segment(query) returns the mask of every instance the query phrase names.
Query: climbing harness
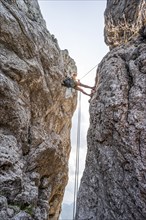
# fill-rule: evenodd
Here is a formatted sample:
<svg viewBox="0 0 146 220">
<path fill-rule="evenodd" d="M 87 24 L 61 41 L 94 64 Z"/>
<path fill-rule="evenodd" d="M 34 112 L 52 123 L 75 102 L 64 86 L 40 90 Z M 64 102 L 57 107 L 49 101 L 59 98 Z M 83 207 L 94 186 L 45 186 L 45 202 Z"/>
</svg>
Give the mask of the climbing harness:
<svg viewBox="0 0 146 220">
<path fill-rule="evenodd" d="M 80 132 L 81 128 L 80 130 L 81 122 L 81 92 L 79 92 L 79 100 L 78 115 L 77 133 L 77 141 L 76 156 L 75 174 L 75 178 L 74 191 L 74 196 L 73 211 L 73 220 L 75 219 L 76 210 L 77 206 L 77 196 L 79 185 L 78 181 L 79 177 L 78 179 L 79 175 L 79 161 L 80 145 Z"/>
</svg>

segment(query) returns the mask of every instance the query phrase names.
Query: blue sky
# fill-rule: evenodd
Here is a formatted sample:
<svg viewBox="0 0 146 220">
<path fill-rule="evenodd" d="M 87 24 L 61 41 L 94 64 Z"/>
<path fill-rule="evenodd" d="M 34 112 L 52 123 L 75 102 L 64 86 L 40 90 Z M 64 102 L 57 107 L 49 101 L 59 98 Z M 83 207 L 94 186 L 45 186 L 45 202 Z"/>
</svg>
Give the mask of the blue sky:
<svg viewBox="0 0 146 220">
<path fill-rule="evenodd" d="M 78 72 L 78 78 L 81 78 L 85 74 L 97 64 L 99 63 L 109 50 L 104 41 L 104 12 L 106 5 L 106 0 L 96 0 L 92 1 L 76 0 L 71 1 L 69 0 L 64 1 L 58 0 L 51 1 L 49 0 L 39 0 L 39 4 L 44 18 L 46 22 L 47 28 L 51 34 L 54 34 L 58 41 L 59 46 L 62 50 L 66 49 L 69 51 L 69 55 L 75 60 L 77 66 Z M 72 142 L 72 149 L 70 157 L 69 176 L 69 182 L 67 186 L 64 198 L 64 203 L 69 204 L 73 202 L 74 178 L 75 162 L 76 136 L 77 120 L 77 109 L 72 120 L 72 132 L 71 136 Z M 89 115 L 88 111 L 89 107 L 88 96 L 82 95 L 82 106 L 81 131 L 80 168 L 80 178 L 84 168 L 87 146 L 86 145 L 86 138 L 87 130 L 89 126 Z M 91 73 L 86 76 L 81 82 L 93 86 L 96 72 L 96 67 Z"/>
</svg>

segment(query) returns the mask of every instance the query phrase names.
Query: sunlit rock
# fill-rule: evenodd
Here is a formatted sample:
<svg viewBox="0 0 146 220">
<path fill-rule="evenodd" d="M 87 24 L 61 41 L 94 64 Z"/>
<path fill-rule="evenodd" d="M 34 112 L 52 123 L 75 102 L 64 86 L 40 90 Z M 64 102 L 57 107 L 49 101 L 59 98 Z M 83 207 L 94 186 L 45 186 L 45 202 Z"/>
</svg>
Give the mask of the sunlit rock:
<svg viewBox="0 0 146 220">
<path fill-rule="evenodd" d="M 146 24 L 146 4 L 145 0 L 122 0 L 124 1 L 118 0 L 107 0 L 107 7 L 105 11 L 105 40 L 106 42 L 111 48 L 122 44 L 126 43 L 136 36 L 139 35 L 139 31 L 141 27 L 142 29 Z"/>
</svg>

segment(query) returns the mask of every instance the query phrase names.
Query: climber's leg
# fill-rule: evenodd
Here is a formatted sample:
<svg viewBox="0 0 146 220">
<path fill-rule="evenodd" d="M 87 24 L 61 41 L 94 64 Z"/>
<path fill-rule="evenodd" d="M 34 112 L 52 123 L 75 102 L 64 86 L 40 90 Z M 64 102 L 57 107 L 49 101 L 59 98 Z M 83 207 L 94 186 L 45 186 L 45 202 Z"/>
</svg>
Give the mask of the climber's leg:
<svg viewBox="0 0 146 220">
<path fill-rule="evenodd" d="M 82 88 L 78 87 L 75 88 L 75 89 L 82 92 L 82 93 L 91 97 L 91 94 L 86 93 Z"/>
<path fill-rule="evenodd" d="M 93 87 L 80 83 L 79 82 L 79 86 L 81 86 L 85 88 L 95 89 L 95 86 Z"/>
</svg>

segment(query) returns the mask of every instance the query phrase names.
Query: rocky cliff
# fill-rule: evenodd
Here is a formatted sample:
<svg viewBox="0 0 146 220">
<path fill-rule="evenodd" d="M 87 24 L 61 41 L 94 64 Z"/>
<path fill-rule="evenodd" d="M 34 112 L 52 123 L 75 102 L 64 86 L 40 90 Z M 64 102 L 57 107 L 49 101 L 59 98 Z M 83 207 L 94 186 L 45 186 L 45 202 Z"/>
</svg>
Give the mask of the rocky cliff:
<svg viewBox="0 0 146 220">
<path fill-rule="evenodd" d="M 71 119 L 76 106 L 76 92 L 71 92 L 69 99 L 66 95 L 66 89 L 60 85 L 64 76 L 76 70 L 75 62 L 69 55 L 67 50 L 61 51 L 55 37 L 47 31 L 45 22 L 42 17 L 37 0 L 1 0 L 0 3 L 0 220 L 49 220 L 47 219 L 57 220 L 60 212 L 64 191 L 68 178 L 68 161 L 70 150 L 70 139 Z"/>
<path fill-rule="evenodd" d="M 110 47 L 110 52 L 106 55 L 98 66 L 96 78 L 96 92 L 91 100 L 90 109 L 90 126 L 88 132 L 87 142 L 88 146 L 85 169 L 82 177 L 78 195 L 77 204 L 76 220 L 142 220 L 146 220 L 146 4 L 145 0 L 108 0 L 105 15 L 105 41 Z"/>
</svg>

